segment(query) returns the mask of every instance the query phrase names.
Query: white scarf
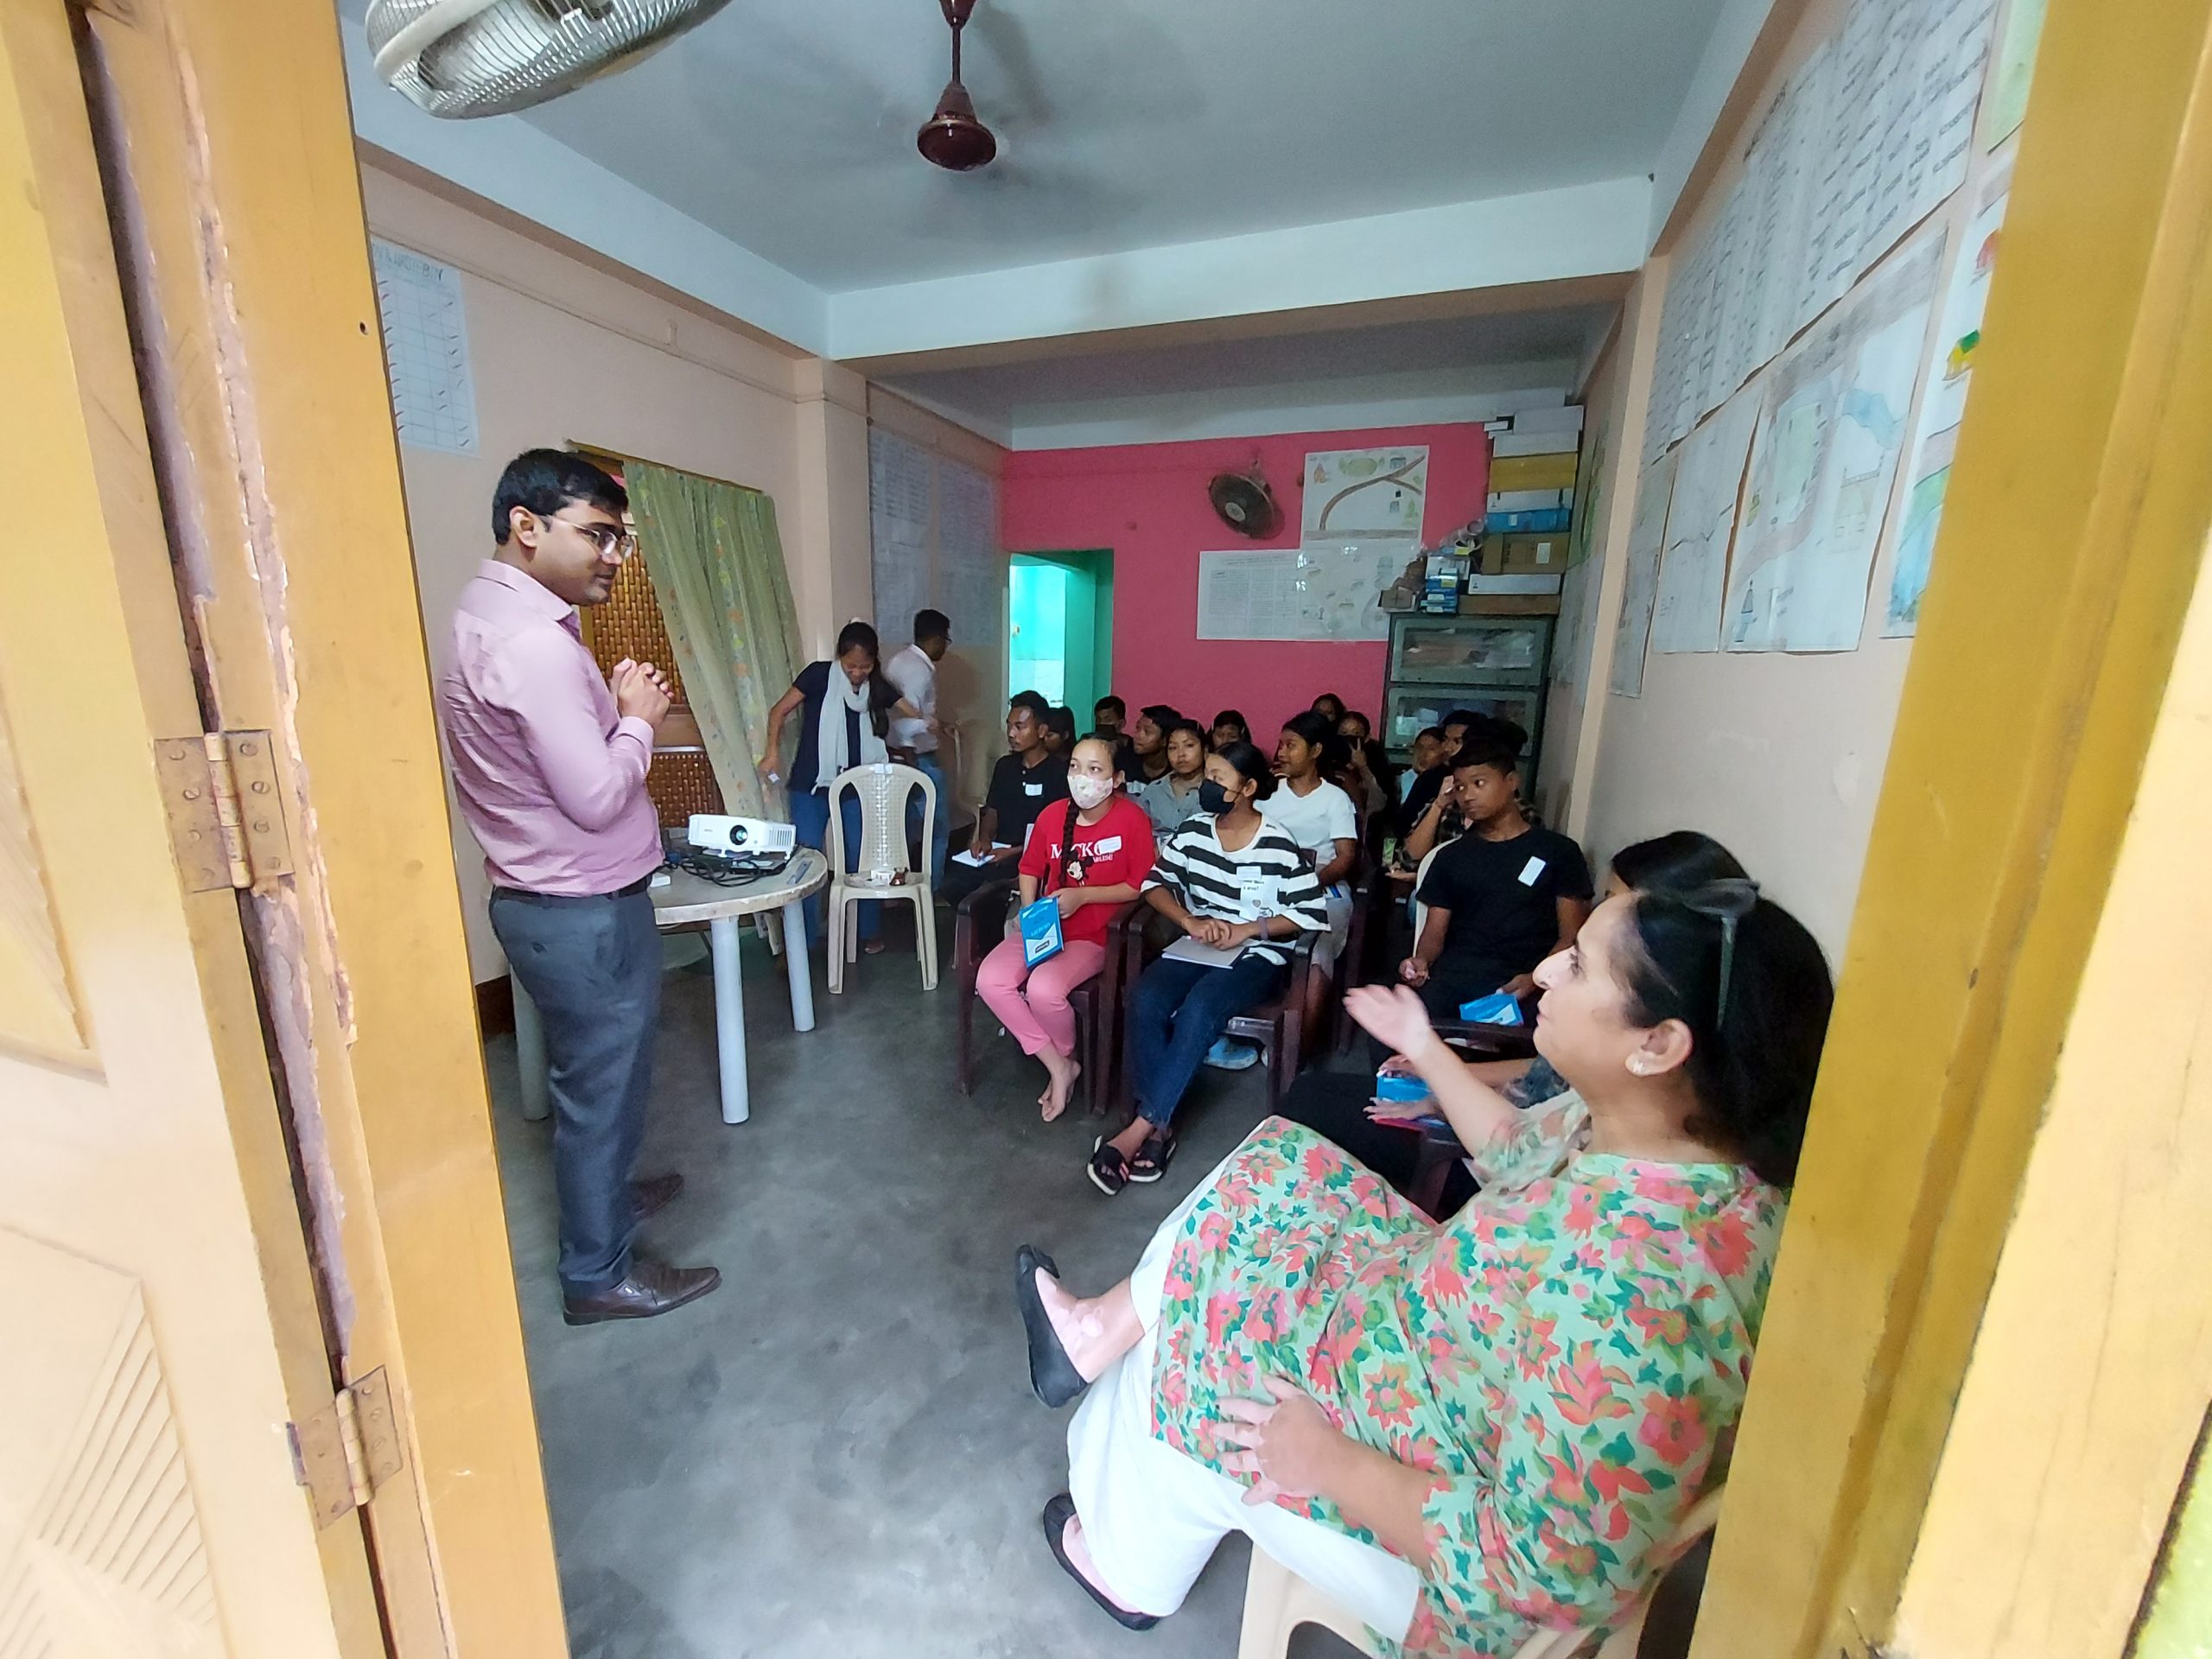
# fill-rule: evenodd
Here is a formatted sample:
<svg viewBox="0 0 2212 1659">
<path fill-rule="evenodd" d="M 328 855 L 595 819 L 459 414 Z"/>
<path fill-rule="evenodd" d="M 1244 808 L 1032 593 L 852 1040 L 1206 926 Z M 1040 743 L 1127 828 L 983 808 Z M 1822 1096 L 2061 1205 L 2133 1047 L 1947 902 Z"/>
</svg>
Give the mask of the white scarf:
<svg viewBox="0 0 2212 1659">
<path fill-rule="evenodd" d="M 837 663 L 829 663 L 828 685 L 821 702 L 817 718 L 817 791 L 826 791 L 836 777 L 855 765 L 878 764 L 888 761 L 887 745 L 875 731 L 869 703 L 869 680 L 855 686 Z M 861 752 L 857 758 L 848 753 L 846 713 L 858 715 Z"/>
</svg>

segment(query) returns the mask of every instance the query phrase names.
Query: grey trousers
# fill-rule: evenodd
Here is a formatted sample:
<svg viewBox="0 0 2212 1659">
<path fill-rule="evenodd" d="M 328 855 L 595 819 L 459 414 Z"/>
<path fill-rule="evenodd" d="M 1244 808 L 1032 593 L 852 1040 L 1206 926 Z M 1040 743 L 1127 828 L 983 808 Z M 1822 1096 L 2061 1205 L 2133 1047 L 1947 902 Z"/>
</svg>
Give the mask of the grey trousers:
<svg viewBox="0 0 2212 1659">
<path fill-rule="evenodd" d="M 565 1293 L 584 1296 L 609 1289 L 627 1276 L 636 1224 L 629 1187 L 643 1134 L 660 992 L 661 954 L 651 897 L 644 891 L 620 896 L 567 898 L 498 889 L 491 899 L 490 920 L 517 977 L 539 1009 L 547 1054 L 560 1234 L 559 1276 Z"/>
</svg>

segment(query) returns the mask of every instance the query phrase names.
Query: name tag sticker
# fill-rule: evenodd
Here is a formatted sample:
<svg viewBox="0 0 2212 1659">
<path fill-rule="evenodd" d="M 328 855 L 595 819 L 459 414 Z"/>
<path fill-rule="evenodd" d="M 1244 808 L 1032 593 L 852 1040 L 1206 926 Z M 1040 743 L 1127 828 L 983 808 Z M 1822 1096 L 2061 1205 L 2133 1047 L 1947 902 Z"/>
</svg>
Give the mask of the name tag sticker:
<svg viewBox="0 0 2212 1659">
<path fill-rule="evenodd" d="M 1241 896 L 1245 906 L 1260 913 L 1271 913 L 1277 908 L 1279 898 L 1279 883 L 1275 877 L 1257 875 L 1241 878 L 1239 885 Z"/>
<path fill-rule="evenodd" d="M 1023 786 L 1025 794 L 1031 797 L 1039 797 L 1043 794 L 1044 785 L 1037 782 L 1026 782 Z"/>
<path fill-rule="evenodd" d="M 1517 879 L 1522 885 L 1533 887 L 1547 868 L 1546 861 L 1542 858 L 1532 856 L 1528 861 L 1521 871 Z"/>
<path fill-rule="evenodd" d="M 1092 846 L 1092 856 L 1096 857 L 1119 851 L 1123 845 L 1122 837 L 1116 836 L 1096 840 Z"/>
</svg>

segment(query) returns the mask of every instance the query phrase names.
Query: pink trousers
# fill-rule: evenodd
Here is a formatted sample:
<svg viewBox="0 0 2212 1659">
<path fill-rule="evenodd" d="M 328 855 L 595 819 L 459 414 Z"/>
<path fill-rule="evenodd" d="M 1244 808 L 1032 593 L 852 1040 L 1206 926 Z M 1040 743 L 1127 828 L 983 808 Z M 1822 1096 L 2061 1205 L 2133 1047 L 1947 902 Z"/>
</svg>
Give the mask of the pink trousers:
<svg viewBox="0 0 2212 1659">
<path fill-rule="evenodd" d="M 1068 1000 L 1071 990 L 1099 972 L 1106 957 L 1103 945 L 1075 940 L 1032 970 L 1026 968 L 1022 941 L 1018 936 L 1001 942 L 977 968 L 976 992 L 1027 1053 L 1033 1056 L 1049 1044 L 1059 1055 L 1072 1056 L 1076 1041 L 1076 1021 Z"/>
</svg>

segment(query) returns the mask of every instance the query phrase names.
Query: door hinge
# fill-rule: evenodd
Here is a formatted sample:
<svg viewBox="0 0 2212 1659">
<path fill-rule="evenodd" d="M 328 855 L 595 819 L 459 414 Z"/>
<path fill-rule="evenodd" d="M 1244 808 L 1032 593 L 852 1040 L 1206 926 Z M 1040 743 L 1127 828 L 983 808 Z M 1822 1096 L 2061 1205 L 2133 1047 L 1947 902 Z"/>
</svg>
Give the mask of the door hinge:
<svg viewBox="0 0 2212 1659">
<path fill-rule="evenodd" d="M 177 861 L 190 892 L 226 887 L 246 889 L 293 869 L 270 734 L 263 730 L 209 733 L 156 741 L 156 760 Z"/>
<path fill-rule="evenodd" d="M 385 1371 L 380 1367 L 335 1394 L 332 1404 L 303 1421 L 289 1424 L 298 1483 L 307 1489 L 318 1529 L 326 1527 L 369 1503 L 376 1491 L 404 1466 L 404 1455 Z"/>
</svg>

